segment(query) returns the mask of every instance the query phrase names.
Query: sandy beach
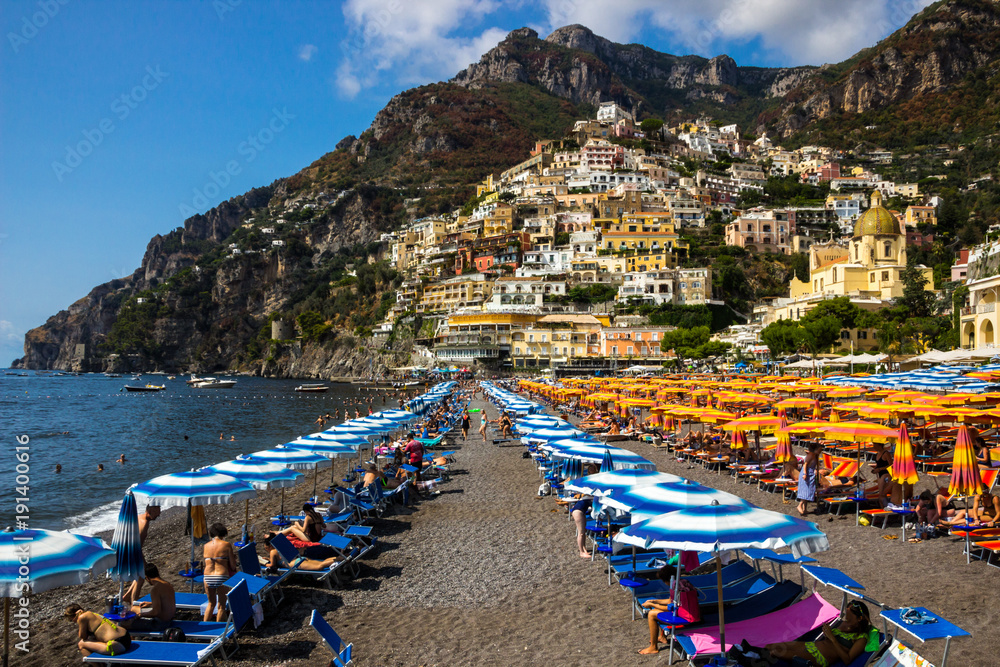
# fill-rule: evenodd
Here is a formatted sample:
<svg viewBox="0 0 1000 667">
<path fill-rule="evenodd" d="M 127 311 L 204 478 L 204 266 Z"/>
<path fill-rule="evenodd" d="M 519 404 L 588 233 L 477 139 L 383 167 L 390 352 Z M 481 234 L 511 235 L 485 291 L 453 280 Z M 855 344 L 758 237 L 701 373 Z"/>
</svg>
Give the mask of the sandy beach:
<svg viewBox="0 0 1000 667">
<path fill-rule="evenodd" d="M 631 620 L 628 594 L 617 585 L 609 586 L 603 563 L 580 559 L 575 550 L 573 525 L 551 497 L 537 498 L 538 474 L 519 446 L 500 447 L 484 443 L 477 433 L 479 420 L 475 414 L 469 440 L 463 443 L 460 431 L 450 439 L 456 462 L 451 480 L 439 487 L 441 494 L 371 522 L 382 546 L 364 562 L 360 576 L 343 590 L 330 591 L 293 576 L 280 609 L 265 608 L 265 624 L 244 634 L 240 651 L 226 664 L 251 667 L 327 667 L 331 656 L 306 622 L 312 609 L 318 609 L 353 648 L 357 665 L 666 665 L 667 656 L 637 656 L 648 638 L 645 622 Z M 967 566 L 959 543 L 948 536 L 914 544 L 881 538 L 900 531 L 856 526 L 851 515 L 811 517 L 830 538 L 831 551 L 815 555 L 821 565 L 836 567 L 866 586 L 868 595 L 890 606 L 923 605 L 968 630 L 974 636 L 953 641 L 949 665 L 998 665 L 992 607 L 1000 582 L 1000 570 L 976 561 Z M 81 586 L 55 590 L 33 597 L 31 652 L 12 656 L 12 664 L 39 667 L 79 664 L 74 626 L 61 619 L 62 606 L 74 600 L 89 609 L 102 610 L 105 597 L 117 591 L 117 585 L 104 579 Z M 739 495 L 767 509 L 793 514 L 796 506 L 731 478 L 684 463 L 642 442 L 615 443 L 654 461 L 658 468 Z M 177 575 L 190 554 L 182 509 L 165 512 L 151 527 L 145 553 L 180 591 L 189 588 Z M 222 521 L 235 532 L 243 520 L 244 503 L 207 507 L 208 522 Z M 265 492 L 250 503 L 257 527 L 278 510 L 279 492 Z M 313 481 L 309 477 L 285 495 L 286 508 L 294 508 L 310 495 Z M 915 648 L 936 665 L 940 660 L 943 642 Z M 496 419 L 495 407 L 475 400 L 471 407 L 485 407 L 491 419 Z M 839 606 L 841 595 L 828 593 L 824 596 Z M 786 568 L 785 576 L 798 579 L 796 568 Z M 320 485 L 329 480 L 329 470 L 320 472 Z M 290 433 L 304 425 L 289 424 Z"/>
</svg>

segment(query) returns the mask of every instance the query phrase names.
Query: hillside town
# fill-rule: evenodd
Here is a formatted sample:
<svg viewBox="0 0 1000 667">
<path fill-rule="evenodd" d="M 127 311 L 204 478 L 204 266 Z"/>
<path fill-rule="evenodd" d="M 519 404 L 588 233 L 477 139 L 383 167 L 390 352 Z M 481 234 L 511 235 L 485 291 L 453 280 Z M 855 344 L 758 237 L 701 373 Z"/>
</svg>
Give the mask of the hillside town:
<svg viewBox="0 0 1000 667">
<path fill-rule="evenodd" d="M 396 321 L 419 316 L 422 324 L 418 342 L 426 343 L 430 357 L 442 363 L 510 370 L 552 368 L 564 373 L 585 373 L 679 362 L 663 336 L 676 328 L 649 314 L 695 308 L 723 315 L 730 325 L 712 338 L 732 346 L 728 359 L 769 360 L 772 356 L 758 335 L 763 327 L 778 320 L 799 320 L 822 301 L 842 296 L 866 312 L 883 308 L 902 294 L 908 247 L 932 244 L 939 198 L 922 196 L 918 184 L 885 180 L 875 169 L 893 159 L 890 151 L 874 151 L 851 160 L 868 166 L 846 167 L 844 152 L 817 145 L 785 150 L 765 137 L 743 138 L 739 127 L 704 119 L 667 127 L 657 120 L 635 123 L 630 113 L 614 103 L 602 103 L 594 119 L 578 120 L 564 139 L 538 141 L 526 160 L 477 184 L 475 200 L 449 215 L 422 218 L 381 238 L 391 249 L 390 263 L 404 278 L 385 320 L 374 332 L 376 338 L 390 336 Z M 803 252 L 809 263 L 782 296 L 761 299 L 741 313 L 712 287 L 719 284 L 712 261 L 692 254 L 691 239 L 722 232 L 721 243 L 757 257 L 784 260 Z M 764 196 L 769 177 L 828 190 L 825 200 L 794 206 L 768 206 Z M 876 332 L 854 327 L 841 332 L 841 349 L 870 350 L 877 346 Z M 919 266 L 928 290 L 934 290 L 932 269 Z M 903 203 L 896 209 L 882 206 L 887 200 Z"/>
</svg>

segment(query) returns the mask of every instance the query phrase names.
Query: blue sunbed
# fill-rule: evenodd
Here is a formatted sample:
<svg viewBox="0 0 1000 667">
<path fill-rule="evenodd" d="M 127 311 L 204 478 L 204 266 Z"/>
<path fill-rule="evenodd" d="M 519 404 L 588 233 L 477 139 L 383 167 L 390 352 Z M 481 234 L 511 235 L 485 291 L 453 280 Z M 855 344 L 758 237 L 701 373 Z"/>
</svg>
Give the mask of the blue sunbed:
<svg viewBox="0 0 1000 667">
<path fill-rule="evenodd" d="M 323 642 L 334 654 L 333 663 L 336 667 L 347 667 L 352 664 L 352 659 L 353 645 L 345 643 L 333 629 L 317 611 L 313 609 L 310 620 L 310 624 L 320 636 Z"/>
<path fill-rule="evenodd" d="M 908 624 L 901 620 L 902 609 L 890 610 L 883 610 L 880 615 L 887 622 L 903 630 L 923 642 L 940 639 L 945 639 L 945 648 L 940 667 L 945 667 L 950 646 L 951 638 L 971 636 L 968 632 L 923 607 L 915 607 L 917 611 L 936 619 L 933 623 L 917 625 Z"/>
</svg>

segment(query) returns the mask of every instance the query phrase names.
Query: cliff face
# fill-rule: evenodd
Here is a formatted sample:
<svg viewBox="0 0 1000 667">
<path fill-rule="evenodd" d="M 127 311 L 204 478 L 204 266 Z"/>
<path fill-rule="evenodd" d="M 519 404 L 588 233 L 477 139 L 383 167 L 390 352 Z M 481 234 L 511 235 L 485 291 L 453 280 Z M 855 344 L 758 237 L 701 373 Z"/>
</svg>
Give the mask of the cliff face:
<svg viewBox="0 0 1000 667">
<path fill-rule="evenodd" d="M 945 93 L 972 73 L 983 68 L 995 69 L 1000 58 L 1000 9 L 996 3 L 985 0 L 959 0 L 930 7 L 875 47 L 863 51 L 842 64 L 821 70 L 790 91 L 789 100 L 783 105 L 776 124 L 779 134 L 787 136 L 817 121 L 843 114 L 857 114 L 886 108 L 923 96 L 931 97 Z"/>
<path fill-rule="evenodd" d="M 307 344 L 301 349 L 260 350 L 262 328 L 271 314 L 339 304 L 326 318 L 342 340 L 358 326 L 349 309 L 367 309 L 373 317 L 380 297 L 391 290 L 382 279 L 370 283 L 362 299 L 345 300 L 342 286 L 347 251 L 353 263 L 375 262 L 386 248 L 366 248 L 410 214 L 416 217 L 449 211 L 468 200 L 475 182 L 525 159 L 537 139 L 557 137 L 602 101 L 616 101 L 641 119 L 650 114 L 673 121 L 705 114 L 755 130 L 802 138 L 829 119 L 843 125 L 860 115 L 884 109 L 894 121 L 938 127 L 946 114 L 954 127 L 995 129 L 1000 103 L 1000 8 L 989 0 L 953 0 L 932 5 L 896 33 L 840 64 L 815 67 L 768 68 L 739 66 L 731 57 L 673 56 L 637 44 L 618 45 L 577 24 L 558 29 L 542 41 L 532 29 L 519 29 L 448 82 L 423 86 L 395 95 L 360 137 L 344 137 L 333 150 L 297 174 L 229 200 L 149 243 L 141 265 L 131 277 L 106 283 L 26 335 L 23 367 L 96 370 L 158 365 L 190 371 L 240 367 L 257 372 L 310 375 L 335 368 L 364 368 L 373 354 L 350 344 Z M 304 200 L 325 202 L 321 211 L 287 223 L 277 232 L 288 243 L 279 249 L 258 231 L 243 228 L 249 216 L 263 216 L 274 225 L 284 212 L 299 211 Z M 229 244 L 249 252 L 229 258 Z"/>
</svg>

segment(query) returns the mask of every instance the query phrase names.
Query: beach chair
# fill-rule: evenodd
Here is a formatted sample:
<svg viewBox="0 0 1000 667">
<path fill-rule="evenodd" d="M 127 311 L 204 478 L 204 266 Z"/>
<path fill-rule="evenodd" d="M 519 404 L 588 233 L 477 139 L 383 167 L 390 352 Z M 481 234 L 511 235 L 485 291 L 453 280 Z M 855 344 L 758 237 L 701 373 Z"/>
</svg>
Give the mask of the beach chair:
<svg viewBox="0 0 1000 667">
<path fill-rule="evenodd" d="M 223 644 L 231 637 L 224 633 L 206 645 L 195 643 L 133 640 L 128 650 L 115 656 L 92 654 L 83 658 L 84 663 L 111 665 L 151 665 L 159 667 L 194 667 L 205 664 L 215 665 L 215 654 L 221 651 L 224 658 Z M 246 610 L 249 610 L 249 597 L 244 584 L 241 591 L 237 591 L 239 583 L 229 594 L 236 592 L 238 602 L 236 606 L 240 606 L 245 595 Z M 240 611 L 240 618 L 244 616 L 244 611 Z M 243 619 L 244 626 L 249 617 Z M 231 605 L 231 619 L 234 613 Z M 235 631 L 231 636 L 235 641 Z"/>
<path fill-rule="evenodd" d="M 257 554 L 255 543 L 249 543 L 238 550 L 238 558 L 240 563 L 241 571 L 233 575 L 227 583 L 234 581 L 244 581 L 251 596 L 261 601 L 267 595 L 276 607 L 285 597 L 279 585 L 292 573 L 291 569 L 278 575 L 264 575 L 261 569 L 261 564 Z M 279 598 L 275 598 L 275 590 L 280 594 Z"/>
<path fill-rule="evenodd" d="M 349 567 L 353 559 L 361 551 L 357 549 L 349 555 L 345 555 L 342 550 L 337 548 L 338 540 L 345 540 L 350 543 L 349 539 L 329 534 L 322 538 L 321 543 L 334 549 L 340 558 L 328 570 L 306 571 L 295 568 L 302 559 L 298 552 L 287 539 L 284 535 L 278 534 L 272 538 L 271 543 L 289 567 L 285 568 L 279 568 L 279 572 L 288 572 L 308 576 L 322 582 L 329 588 L 333 587 L 331 582 L 335 581 L 340 584 L 338 573 L 342 568 Z"/>
<path fill-rule="evenodd" d="M 785 608 L 794 602 L 803 593 L 803 587 L 791 581 L 783 581 L 768 589 L 750 597 L 725 609 L 724 615 L 726 623 L 734 623 L 747 620 Z M 701 619 L 698 623 L 685 626 L 689 630 L 697 627 L 718 625 L 718 611 L 702 611 Z"/>
<path fill-rule="evenodd" d="M 818 594 L 814 593 L 785 608 L 747 620 L 725 624 L 726 646 L 721 646 L 717 627 L 708 627 L 689 629 L 679 628 L 675 643 L 692 664 L 694 660 L 722 654 L 733 645 L 741 643 L 745 639 L 753 645 L 760 645 L 796 640 L 838 617 L 838 609 L 824 600 Z"/>
<path fill-rule="evenodd" d="M 310 619 L 310 624 L 319 635 L 322 641 L 332 652 L 334 656 L 332 664 L 338 667 L 347 667 L 352 664 L 352 656 L 353 644 L 345 644 L 341 638 L 317 611 L 313 609 Z"/>
<path fill-rule="evenodd" d="M 886 635 L 889 631 L 888 626 L 893 625 L 893 639 L 897 638 L 898 631 L 901 629 L 922 642 L 945 639 L 945 646 L 940 667 L 946 667 L 950 645 L 952 638 L 971 636 L 968 632 L 923 607 L 914 607 L 913 609 L 926 617 L 935 619 L 933 623 L 923 624 L 909 624 L 902 620 L 904 609 L 891 610 L 887 609 L 883 610 L 880 615 L 885 625 Z"/>
<path fill-rule="evenodd" d="M 897 640 L 899 639 L 891 638 L 881 654 L 877 655 L 873 661 L 867 663 L 868 667 L 911 667 L 915 665 L 929 665 L 929 663 L 910 648 Z"/>
<path fill-rule="evenodd" d="M 227 606 L 230 612 L 226 622 L 214 622 L 174 620 L 169 628 L 177 628 L 184 632 L 186 640 L 199 642 L 204 641 L 213 642 L 220 639 L 222 643 L 219 647 L 222 657 L 228 659 L 239 647 L 237 640 L 238 633 L 242 631 L 253 616 L 252 604 L 246 581 L 240 581 L 231 588 L 227 595 Z M 131 635 L 141 637 L 162 638 L 166 631 L 147 632 L 132 630 Z M 232 639 L 232 650 L 227 652 L 226 643 Z"/>
</svg>

